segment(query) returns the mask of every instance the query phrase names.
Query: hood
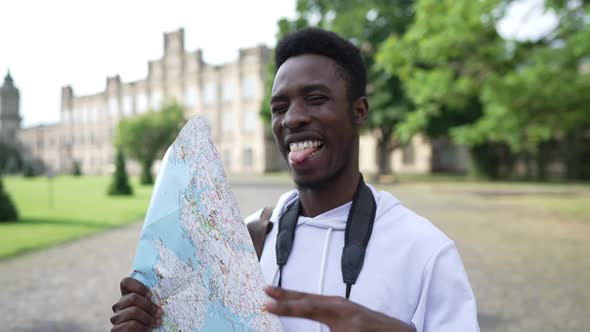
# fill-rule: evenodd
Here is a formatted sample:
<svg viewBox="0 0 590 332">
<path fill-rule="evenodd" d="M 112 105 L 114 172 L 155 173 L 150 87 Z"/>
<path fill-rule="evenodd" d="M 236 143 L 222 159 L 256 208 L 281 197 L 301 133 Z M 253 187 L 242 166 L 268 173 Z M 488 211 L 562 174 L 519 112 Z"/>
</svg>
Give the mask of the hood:
<svg viewBox="0 0 590 332">
<path fill-rule="evenodd" d="M 345 230 L 348 213 L 352 202 L 350 202 L 326 212 L 314 218 L 308 218 L 306 217 L 298 219 L 298 226 L 304 224 L 315 227 L 327 229 L 331 228 L 335 230 Z M 398 199 L 388 192 L 382 191 L 376 191 L 373 186 L 368 185 L 372 192 L 377 204 L 376 218 L 375 222 L 377 222 L 394 207 L 401 203 Z M 290 206 L 298 199 L 299 195 L 297 190 L 292 190 L 282 195 L 273 211 L 270 219 L 273 223 L 277 223 L 280 218 L 287 209 Z"/>
</svg>

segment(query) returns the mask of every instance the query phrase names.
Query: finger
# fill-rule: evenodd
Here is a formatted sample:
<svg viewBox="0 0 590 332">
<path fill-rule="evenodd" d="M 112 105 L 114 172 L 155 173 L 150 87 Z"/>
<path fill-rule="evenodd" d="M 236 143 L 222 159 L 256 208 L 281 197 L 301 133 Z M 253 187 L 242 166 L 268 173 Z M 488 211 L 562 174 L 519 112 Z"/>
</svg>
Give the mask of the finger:
<svg viewBox="0 0 590 332">
<path fill-rule="evenodd" d="M 157 318 L 150 315 L 141 309 L 137 307 L 130 307 L 121 310 L 116 313 L 112 316 L 110 320 L 113 325 L 118 325 L 130 321 L 135 321 L 145 326 L 150 327 L 159 327 L 162 322 L 161 318 Z"/>
<path fill-rule="evenodd" d="M 126 331 L 143 332 L 147 332 L 151 331 L 151 328 L 144 325 L 135 321 L 128 321 L 121 324 L 119 324 L 115 326 L 114 325 L 110 332 L 122 332 Z"/>
<path fill-rule="evenodd" d="M 129 307 L 138 307 L 147 313 L 157 318 L 161 317 L 163 313 L 163 309 L 154 303 L 149 299 L 145 297 L 135 293 L 128 293 L 130 294 L 123 295 L 119 301 L 113 307 L 116 309 L 115 312 Z"/>
<path fill-rule="evenodd" d="M 321 316 L 323 314 L 317 312 L 316 304 L 308 298 L 301 298 L 303 299 L 292 300 L 288 300 L 278 301 L 270 299 L 265 302 L 265 306 L 268 311 L 274 314 L 281 316 L 296 317 L 312 319 L 316 320 L 317 315 Z"/>
<path fill-rule="evenodd" d="M 148 293 L 149 293 L 149 289 L 144 285 L 140 282 L 133 278 L 129 277 L 126 277 L 121 280 L 120 285 L 121 294 L 124 295 L 130 293 L 136 293 L 146 297 L 150 297 Z"/>
<path fill-rule="evenodd" d="M 349 315 L 353 311 L 355 305 L 351 302 L 341 297 L 333 296 L 325 296 L 312 294 L 300 293 L 304 296 L 293 300 L 278 300 L 270 299 L 265 302 L 265 306 L 268 311 L 277 315 L 282 316 L 297 317 L 306 318 L 321 322 L 329 326 L 333 322 L 342 319 L 350 318 Z"/>
<path fill-rule="evenodd" d="M 294 291 L 270 286 L 266 285 L 264 288 L 265 293 L 272 298 L 278 300 L 290 300 L 299 299 L 311 294 Z"/>
</svg>

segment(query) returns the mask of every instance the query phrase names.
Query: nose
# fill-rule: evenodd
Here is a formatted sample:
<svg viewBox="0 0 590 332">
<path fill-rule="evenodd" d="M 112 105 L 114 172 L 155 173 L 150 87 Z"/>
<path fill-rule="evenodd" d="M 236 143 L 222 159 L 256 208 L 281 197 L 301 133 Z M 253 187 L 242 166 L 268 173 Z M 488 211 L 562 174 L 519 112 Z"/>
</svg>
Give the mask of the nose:
<svg viewBox="0 0 590 332">
<path fill-rule="evenodd" d="M 307 125 L 311 122 L 311 118 L 304 105 L 300 103 L 292 103 L 286 113 L 281 124 L 282 127 L 290 129 L 295 129 Z"/>
</svg>

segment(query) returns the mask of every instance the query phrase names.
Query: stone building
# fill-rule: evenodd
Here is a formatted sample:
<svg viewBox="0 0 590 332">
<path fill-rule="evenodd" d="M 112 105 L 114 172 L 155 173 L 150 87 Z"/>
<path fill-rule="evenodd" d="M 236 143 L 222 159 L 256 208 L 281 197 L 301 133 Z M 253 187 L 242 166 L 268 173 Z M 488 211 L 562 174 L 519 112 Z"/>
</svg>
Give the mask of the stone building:
<svg viewBox="0 0 590 332">
<path fill-rule="evenodd" d="M 14 83 L 9 71 L 5 76 L 3 84 L 0 88 L 0 141 L 12 144 L 16 144 L 16 135 L 20 127 L 21 119 L 19 111 L 20 99 L 20 94 Z"/>
<path fill-rule="evenodd" d="M 162 57 L 148 62 L 148 73 L 145 79 L 132 82 L 122 82 L 119 76 L 107 77 L 105 90 L 92 95 L 76 95 L 71 85 L 63 87 L 61 93 L 61 121 L 53 125 L 43 125 L 20 130 L 18 138 L 33 157 L 41 159 L 48 168 L 58 172 L 68 172 L 75 162 L 79 163 L 84 174 L 109 174 L 113 169 L 115 153 L 113 146 L 114 134 L 118 123 L 122 118 L 131 117 L 159 108 L 163 100 L 171 98 L 185 106 L 187 119 L 197 116 L 204 117 L 209 123 L 214 140 L 229 173 L 262 173 L 281 169 L 285 167 L 277 150 L 270 130 L 265 128 L 259 116 L 260 105 L 264 96 L 266 66 L 271 59 L 271 50 L 264 45 L 240 50 L 236 61 L 217 66 L 211 65 L 203 61 L 201 50 L 187 51 L 184 47 L 184 31 L 181 29 L 164 34 L 164 52 Z M 429 173 L 433 166 L 433 148 L 427 138 L 418 136 L 407 147 L 393 151 L 391 164 L 394 171 L 405 173 Z M 376 141 L 369 133 L 361 137 L 361 169 L 368 174 L 377 172 L 376 154 Z M 130 163 L 131 172 L 136 172 L 137 166 Z"/>
<path fill-rule="evenodd" d="M 57 171 L 67 171 L 76 162 L 80 163 L 83 173 L 90 174 L 106 174 L 112 171 L 115 155 L 113 140 L 118 123 L 122 118 L 131 117 L 158 109 L 165 99 L 174 99 L 185 107 L 187 119 L 197 116 L 204 117 L 209 123 L 213 138 L 229 172 L 244 173 L 260 173 L 280 168 L 279 159 L 274 149 L 268 149 L 272 139 L 265 131 L 258 115 L 259 106 L 264 94 L 264 78 L 271 51 L 263 46 L 241 49 L 235 62 L 214 66 L 204 62 L 201 50 L 187 52 L 184 48 L 184 30 L 180 30 L 164 34 L 164 53 L 162 58 L 148 62 L 148 74 L 145 79 L 133 82 L 122 82 L 119 76 L 107 77 L 105 90 L 92 95 L 76 95 L 71 85 L 63 87 L 61 93 L 61 120 L 59 124 L 50 126 L 39 126 L 22 130 L 19 136 L 21 142 L 44 161 L 46 166 Z"/>
</svg>

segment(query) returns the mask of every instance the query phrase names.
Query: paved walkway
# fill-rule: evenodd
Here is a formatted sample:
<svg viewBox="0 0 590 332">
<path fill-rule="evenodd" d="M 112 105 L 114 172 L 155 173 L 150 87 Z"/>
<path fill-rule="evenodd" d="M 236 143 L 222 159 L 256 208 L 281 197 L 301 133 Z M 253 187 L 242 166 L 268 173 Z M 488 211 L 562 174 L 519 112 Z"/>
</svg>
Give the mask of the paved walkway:
<svg viewBox="0 0 590 332">
<path fill-rule="evenodd" d="M 545 218 L 541 220 L 534 214 L 491 202 L 484 197 L 465 192 L 448 193 L 431 186 L 399 186 L 394 192 L 405 204 L 431 219 L 457 242 L 477 297 L 482 331 L 585 331 L 590 325 L 590 287 L 586 284 L 590 278 L 590 222 L 583 222 Z M 119 278 L 128 275 L 142 223 L 137 223 L 43 251 L 24 255 L 0 264 L 0 331 L 66 332 L 75 331 L 105 331 L 109 329 L 110 306 L 118 297 Z M 264 181 L 252 183 L 241 182 L 233 185 L 243 212 L 247 213 L 265 205 L 272 206 L 276 197 L 290 187 L 287 185 Z"/>
</svg>

